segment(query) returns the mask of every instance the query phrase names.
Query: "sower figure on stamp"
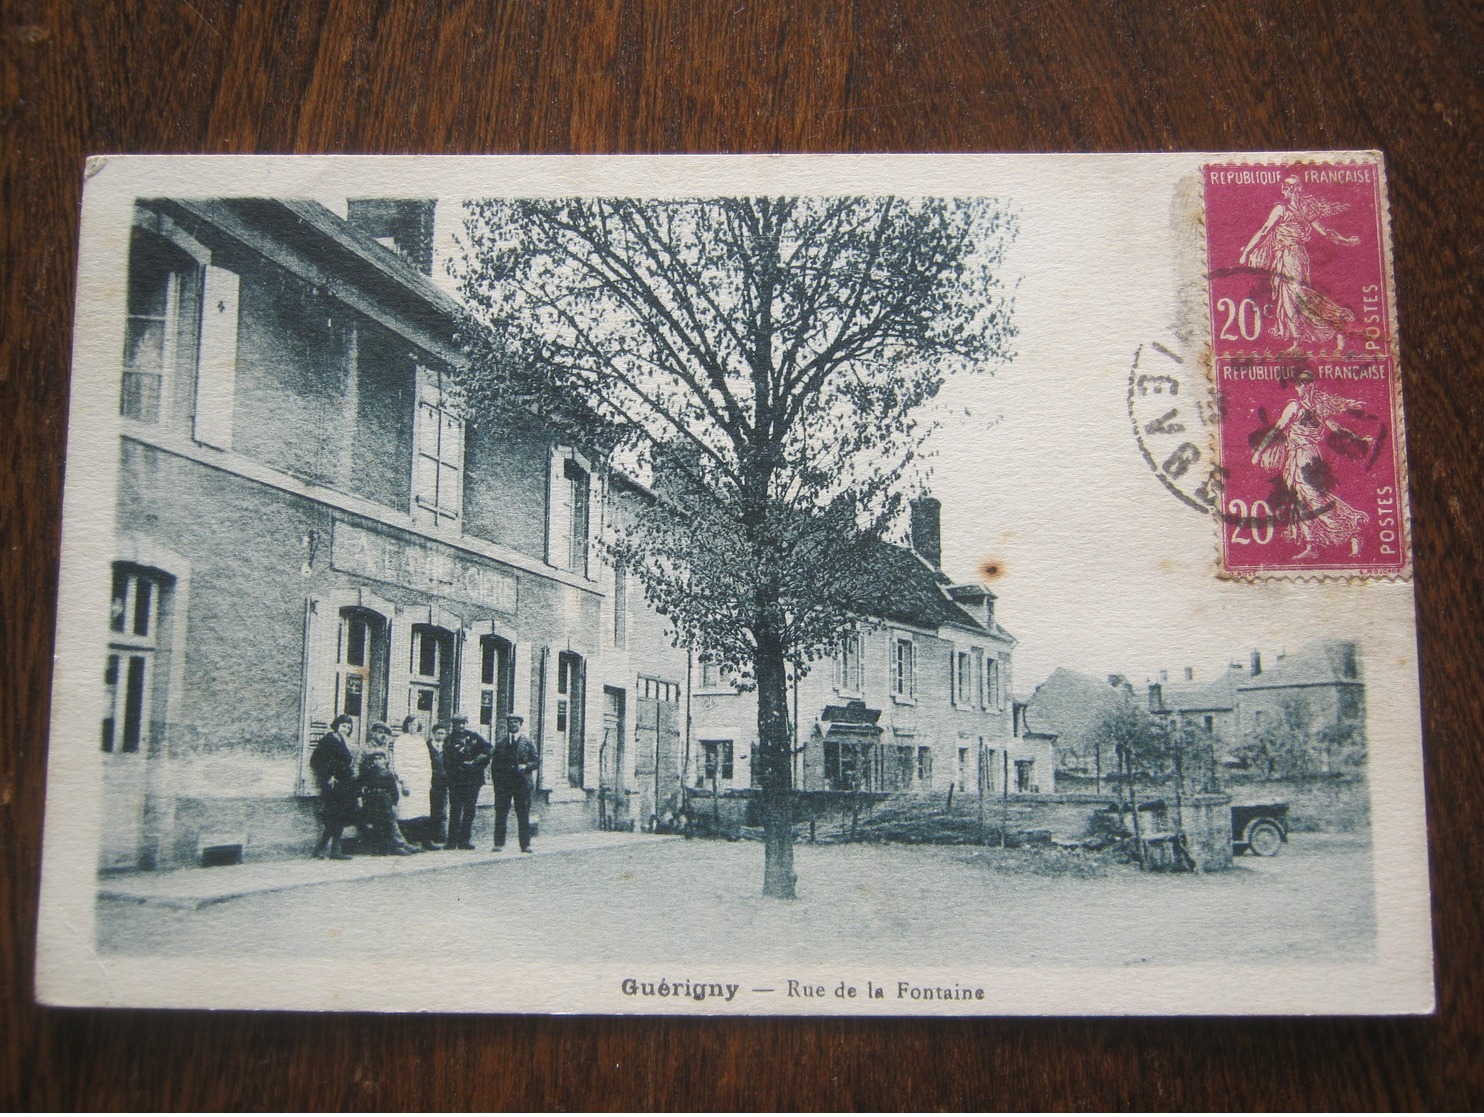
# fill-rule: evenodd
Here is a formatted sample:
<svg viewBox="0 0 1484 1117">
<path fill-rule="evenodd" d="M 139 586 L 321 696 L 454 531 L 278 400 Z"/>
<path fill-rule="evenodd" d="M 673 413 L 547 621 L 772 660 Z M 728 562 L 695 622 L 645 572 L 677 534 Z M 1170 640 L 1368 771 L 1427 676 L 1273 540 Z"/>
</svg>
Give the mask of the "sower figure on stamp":
<svg viewBox="0 0 1484 1117">
<path fill-rule="evenodd" d="M 490 743 L 477 733 L 467 728 L 468 718 L 459 714 L 452 719 L 452 730 L 444 749 L 444 765 L 448 788 L 449 814 L 447 849 L 472 850 L 472 825 L 479 792 L 485 781 L 485 769 L 489 765 L 492 749 Z"/>
<path fill-rule="evenodd" d="M 523 718 L 518 715 L 508 715 L 505 728 L 494 746 L 491 767 L 495 806 L 494 851 L 500 851 L 505 843 L 509 810 L 513 802 L 516 812 L 519 844 L 522 852 L 531 852 L 530 815 L 533 776 L 539 762 L 534 743 L 521 733 Z"/>
<path fill-rule="evenodd" d="M 342 714 L 334 718 L 329 731 L 319 739 L 311 753 L 310 766 L 319 792 L 322 832 L 312 855 L 319 859 L 351 859 L 341 848 L 344 827 L 356 823 L 359 790 L 355 775 L 353 757 L 346 737 L 355 724 L 350 716 Z"/>
</svg>

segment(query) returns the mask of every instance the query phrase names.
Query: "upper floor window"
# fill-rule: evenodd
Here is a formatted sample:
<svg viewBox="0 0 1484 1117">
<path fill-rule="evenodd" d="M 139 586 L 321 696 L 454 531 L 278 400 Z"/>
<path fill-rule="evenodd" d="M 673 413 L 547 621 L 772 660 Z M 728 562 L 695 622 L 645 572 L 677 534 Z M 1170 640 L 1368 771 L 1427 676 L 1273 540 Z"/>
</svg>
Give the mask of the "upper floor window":
<svg viewBox="0 0 1484 1117">
<path fill-rule="evenodd" d="M 615 648 L 625 648 L 627 643 L 628 608 L 627 601 L 627 573 L 625 565 L 620 560 L 614 563 L 613 572 L 614 583 L 613 598 L 613 624 L 612 641 Z"/>
<path fill-rule="evenodd" d="M 699 684 L 702 689 L 716 689 L 728 686 L 728 680 L 719 665 L 704 657 L 700 660 L 700 680 Z"/>
<path fill-rule="evenodd" d="M 968 705 L 973 702 L 974 696 L 972 666 L 972 659 L 969 651 L 956 651 L 953 658 L 952 699 L 956 705 Z"/>
<path fill-rule="evenodd" d="M 987 707 L 993 709 L 1002 709 L 1002 694 L 1001 663 L 997 657 L 991 656 L 986 659 L 986 680 L 985 695 Z"/>
<path fill-rule="evenodd" d="M 559 447 L 554 454 L 549 491 L 548 544 L 548 562 L 552 565 L 586 577 L 589 570 L 589 545 L 591 532 L 592 476 L 586 462 L 572 450 Z"/>
<path fill-rule="evenodd" d="M 464 421 L 456 412 L 447 394 L 444 373 L 420 366 L 417 371 L 417 409 L 415 431 L 415 461 L 413 483 L 413 503 L 420 517 L 430 520 L 434 526 L 452 526 L 459 522 L 462 506 L 462 476 L 464 465 Z"/>
<path fill-rule="evenodd" d="M 890 686 L 892 695 L 899 698 L 910 698 L 914 693 L 915 648 L 912 637 L 898 637 L 893 639 Z"/>
<path fill-rule="evenodd" d="M 839 664 L 840 664 L 839 684 L 841 691 L 858 694 L 862 692 L 863 684 L 862 643 L 860 633 L 853 630 L 845 634 L 842 641 Z"/>
<path fill-rule="evenodd" d="M 972 690 L 968 691 L 965 701 L 983 708 L 987 706 L 985 691 L 985 658 L 982 648 L 976 648 L 971 649 Z"/>
<path fill-rule="evenodd" d="M 131 239 L 120 410 L 124 417 L 158 423 L 169 407 L 177 377 L 190 358 L 193 341 L 194 302 L 199 299 L 199 266 L 194 259 L 158 235 L 136 228 Z"/>
</svg>

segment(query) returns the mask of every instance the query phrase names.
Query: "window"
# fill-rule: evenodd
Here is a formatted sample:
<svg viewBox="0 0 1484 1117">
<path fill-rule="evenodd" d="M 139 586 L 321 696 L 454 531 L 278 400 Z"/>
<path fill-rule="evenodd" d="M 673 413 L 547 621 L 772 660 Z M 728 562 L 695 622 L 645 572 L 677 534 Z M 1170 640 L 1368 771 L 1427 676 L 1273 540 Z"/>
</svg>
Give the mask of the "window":
<svg viewBox="0 0 1484 1117">
<path fill-rule="evenodd" d="M 1015 760 L 1016 791 L 1020 793 L 1034 793 L 1037 789 L 1034 779 L 1034 759 Z"/>
<path fill-rule="evenodd" d="M 116 564 L 113 573 L 109 648 L 103 677 L 108 700 L 101 733 L 101 749 L 107 753 L 139 753 L 152 719 L 152 702 L 160 611 L 165 581 L 149 572 L 122 564 Z"/>
<path fill-rule="evenodd" d="M 417 408 L 415 430 L 415 459 L 413 483 L 413 500 L 416 513 L 435 527 L 457 525 L 462 507 L 462 476 L 464 460 L 464 421 L 455 414 L 446 391 L 445 378 L 440 371 L 419 366 L 417 373 Z"/>
<path fill-rule="evenodd" d="M 839 686 L 842 691 L 858 695 L 863 689 L 862 644 L 860 632 L 852 630 L 843 636 L 839 662 Z"/>
<path fill-rule="evenodd" d="M 587 577 L 589 573 L 589 553 L 591 531 L 592 475 L 586 461 L 570 448 L 558 446 L 553 450 L 548 491 L 547 560 L 550 565 Z"/>
<path fill-rule="evenodd" d="M 704 782 L 709 783 L 719 780 L 730 780 L 734 779 L 733 744 L 732 740 L 704 740 L 700 742 L 703 752 L 704 771 L 702 775 Z"/>
<path fill-rule="evenodd" d="M 955 667 L 952 683 L 952 701 L 959 705 L 971 705 L 974 698 L 972 659 L 969 651 L 960 651 L 954 657 Z"/>
<path fill-rule="evenodd" d="M 589 473 L 570 457 L 564 464 L 564 477 L 569 490 L 568 500 L 571 511 L 571 525 L 567 569 L 585 576 L 588 570 L 587 563 L 589 524 Z"/>
<path fill-rule="evenodd" d="M 891 670 L 891 692 L 894 697 L 909 698 L 914 694 L 914 645 L 911 637 L 896 637 L 893 642 L 893 652 Z"/>
<path fill-rule="evenodd" d="M 1000 661 L 997 657 L 991 656 L 986 659 L 986 677 L 985 696 L 986 708 L 995 709 L 1002 709 L 1001 674 L 1001 666 Z"/>
<path fill-rule="evenodd" d="M 158 423 L 168 408 L 177 371 L 189 354 L 185 322 L 193 317 L 191 303 L 199 294 L 197 262 L 160 237 L 136 228 L 131 242 L 120 411 L 127 418 Z"/>
<path fill-rule="evenodd" d="M 957 771 L 956 782 L 959 791 L 967 790 L 968 759 L 969 751 L 968 747 L 959 747 L 957 758 Z"/>
<path fill-rule="evenodd" d="M 613 644 L 617 649 L 626 647 L 628 612 L 627 599 L 627 583 L 626 568 L 620 559 L 613 567 L 614 584 L 613 599 Z"/>
<path fill-rule="evenodd" d="M 718 665 L 708 659 L 703 657 L 700 662 L 700 688 L 705 689 L 724 689 L 728 684 L 723 672 Z"/>
<path fill-rule="evenodd" d="M 893 765 L 890 790 L 908 790 L 911 786 L 913 777 L 916 755 L 916 747 L 909 745 L 901 745 L 893 747 Z"/>
<path fill-rule="evenodd" d="M 421 716 L 426 725 L 448 721 L 453 712 L 453 635 L 451 631 L 430 625 L 413 625 L 412 630 L 408 714 Z"/>
<path fill-rule="evenodd" d="M 931 748 L 927 746 L 919 746 L 917 756 L 917 778 L 920 785 L 924 788 L 930 787 L 932 782 L 933 768 L 933 757 Z"/>
<path fill-rule="evenodd" d="M 680 683 L 642 675 L 637 679 L 640 696 L 646 699 L 655 699 L 661 702 L 674 704 L 680 702 Z"/>
<path fill-rule="evenodd" d="M 585 755 L 583 726 L 585 677 L 583 657 L 571 652 L 562 652 L 558 658 L 558 694 L 556 718 L 556 731 L 566 739 L 569 787 L 584 787 L 584 763 Z"/>
<path fill-rule="evenodd" d="M 354 719 L 349 739 L 354 746 L 364 743 L 367 722 L 378 720 L 384 716 L 386 691 L 386 623 L 383 617 L 373 611 L 358 607 L 340 609 L 337 633 L 335 691 L 333 716 L 346 715 Z"/>
</svg>

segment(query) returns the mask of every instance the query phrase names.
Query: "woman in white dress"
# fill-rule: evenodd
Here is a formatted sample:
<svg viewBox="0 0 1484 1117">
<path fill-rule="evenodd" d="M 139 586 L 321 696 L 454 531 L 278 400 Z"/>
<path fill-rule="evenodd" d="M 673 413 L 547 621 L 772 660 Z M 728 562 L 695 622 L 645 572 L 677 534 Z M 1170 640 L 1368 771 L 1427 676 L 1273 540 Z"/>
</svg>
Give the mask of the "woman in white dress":
<svg viewBox="0 0 1484 1117">
<path fill-rule="evenodd" d="M 434 767 L 422 721 L 415 715 L 405 718 L 393 750 L 393 767 L 401 785 L 401 796 L 397 803 L 397 816 L 400 828 L 408 841 L 418 843 L 424 851 L 433 849 L 433 822 L 431 816 L 431 795 L 434 777 Z"/>
</svg>

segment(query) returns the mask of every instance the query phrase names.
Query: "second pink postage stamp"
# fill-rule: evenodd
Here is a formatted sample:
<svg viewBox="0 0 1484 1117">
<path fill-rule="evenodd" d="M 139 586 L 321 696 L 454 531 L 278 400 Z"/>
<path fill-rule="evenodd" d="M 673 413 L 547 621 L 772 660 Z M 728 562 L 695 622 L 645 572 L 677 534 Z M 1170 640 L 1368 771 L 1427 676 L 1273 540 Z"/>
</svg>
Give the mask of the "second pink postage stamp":
<svg viewBox="0 0 1484 1117">
<path fill-rule="evenodd" d="M 1373 161 L 1209 165 L 1204 170 L 1208 272 L 1221 483 L 1221 572 L 1228 576 L 1294 575 L 1393 577 L 1410 573 L 1400 389 L 1397 370 L 1383 176 L 1379 156 Z"/>
</svg>

